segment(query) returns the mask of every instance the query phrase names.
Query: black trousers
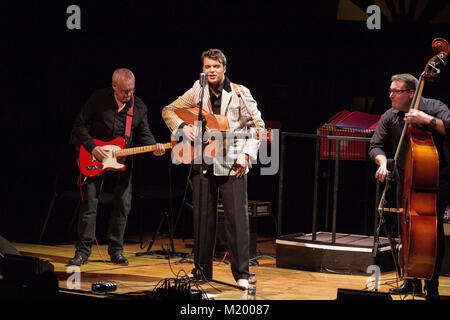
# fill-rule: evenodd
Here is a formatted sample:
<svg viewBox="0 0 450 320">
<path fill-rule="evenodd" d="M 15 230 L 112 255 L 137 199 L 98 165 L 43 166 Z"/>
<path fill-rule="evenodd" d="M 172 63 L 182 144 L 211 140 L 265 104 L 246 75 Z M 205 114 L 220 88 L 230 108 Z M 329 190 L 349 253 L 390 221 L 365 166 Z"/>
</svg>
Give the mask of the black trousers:
<svg viewBox="0 0 450 320">
<path fill-rule="evenodd" d="M 236 280 L 249 278 L 249 246 L 250 242 L 249 235 L 248 203 L 247 192 L 247 175 L 237 179 L 235 176 L 214 176 L 211 167 L 206 174 L 202 175 L 196 172 L 192 178 L 193 188 L 194 234 L 195 239 L 194 250 L 194 262 L 197 270 L 201 270 L 207 279 L 213 279 L 213 260 L 216 236 L 217 214 L 217 203 L 219 191 L 223 202 L 225 222 L 225 230 L 227 242 L 230 253 L 231 270 L 234 278 Z"/>
<path fill-rule="evenodd" d="M 88 178 L 83 185 L 83 200 L 80 206 L 80 211 L 78 221 L 78 239 L 75 246 L 76 252 L 87 258 L 91 253 L 91 248 L 96 232 L 96 226 L 97 210 L 100 194 L 106 177 L 113 180 L 113 191 L 112 210 L 109 218 L 107 232 L 108 254 L 122 253 L 123 249 L 124 234 L 129 213 L 131 209 L 132 190 L 131 175 L 131 168 L 129 168 L 123 172 L 107 172 L 101 176 L 93 178 Z"/>
<path fill-rule="evenodd" d="M 427 285 L 430 290 L 437 289 L 439 285 L 439 278 L 445 253 L 445 237 L 443 221 L 445 210 L 450 198 L 449 191 L 450 193 L 450 176 L 448 168 L 441 168 L 439 174 L 439 184 L 437 192 L 436 210 L 437 220 L 437 246 L 435 267 L 433 275 L 431 279 L 427 281 Z M 402 200 L 403 183 L 398 183 L 399 181 L 403 182 L 404 173 L 400 170 L 396 170 L 397 188 L 397 205 L 400 209 L 402 206 Z"/>
</svg>

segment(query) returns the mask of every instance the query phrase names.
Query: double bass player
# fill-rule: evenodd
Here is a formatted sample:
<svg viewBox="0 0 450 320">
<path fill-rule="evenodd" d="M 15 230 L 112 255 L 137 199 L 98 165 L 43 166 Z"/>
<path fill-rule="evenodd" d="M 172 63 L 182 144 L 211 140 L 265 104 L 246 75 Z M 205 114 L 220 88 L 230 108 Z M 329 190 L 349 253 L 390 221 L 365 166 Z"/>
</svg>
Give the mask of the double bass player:
<svg viewBox="0 0 450 320">
<path fill-rule="evenodd" d="M 417 110 L 410 108 L 419 81 L 413 75 L 404 73 L 392 76 L 389 95 L 392 105 L 381 117 L 370 143 L 369 154 L 378 166 L 375 176 L 380 182 L 384 181 L 389 173 L 387 166 L 387 159 L 392 157 L 399 144 L 403 126 L 409 124 L 421 130 L 431 132 L 439 158 L 439 182 L 437 190 L 436 212 L 437 220 L 437 233 L 436 258 L 431 279 L 425 280 L 425 299 L 439 299 L 439 277 L 444 253 L 445 237 L 443 227 L 443 215 L 449 199 L 450 171 L 450 142 L 449 138 L 450 128 L 450 111 L 444 103 L 438 100 L 421 97 Z M 403 190 L 405 153 L 408 144 L 402 143 L 394 171 L 394 175 L 396 183 L 397 207 L 402 208 L 402 196 Z M 422 294 L 422 284 L 420 279 L 406 278 L 401 286 L 389 290 L 393 294 Z"/>
</svg>

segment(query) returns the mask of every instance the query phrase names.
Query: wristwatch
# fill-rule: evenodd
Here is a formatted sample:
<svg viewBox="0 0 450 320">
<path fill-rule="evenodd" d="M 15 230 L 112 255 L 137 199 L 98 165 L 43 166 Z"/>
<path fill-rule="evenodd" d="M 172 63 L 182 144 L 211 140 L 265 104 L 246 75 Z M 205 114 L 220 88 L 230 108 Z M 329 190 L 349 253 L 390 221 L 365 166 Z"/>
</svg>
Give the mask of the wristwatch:
<svg viewBox="0 0 450 320">
<path fill-rule="evenodd" d="M 430 124 L 431 128 L 435 128 L 436 126 L 436 118 L 434 117 L 433 116 L 430 120 Z"/>
</svg>

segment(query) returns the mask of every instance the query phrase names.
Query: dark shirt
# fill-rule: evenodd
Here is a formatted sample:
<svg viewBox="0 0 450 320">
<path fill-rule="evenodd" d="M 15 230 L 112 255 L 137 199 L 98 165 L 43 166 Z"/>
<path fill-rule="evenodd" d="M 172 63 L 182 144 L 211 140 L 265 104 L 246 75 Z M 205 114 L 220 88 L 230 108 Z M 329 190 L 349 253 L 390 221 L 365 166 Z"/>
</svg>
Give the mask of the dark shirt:
<svg viewBox="0 0 450 320">
<path fill-rule="evenodd" d="M 388 159 L 394 157 L 401 135 L 404 124 L 404 118 L 405 112 L 400 111 L 391 107 L 381 117 L 373 136 L 370 141 L 369 154 L 374 161 L 377 155 L 385 155 Z M 418 109 L 434 117 L 442 120 L 447 134 L 443 136 L 436 131 L 425 125 L 418 125 L 417 127 L 423 130 L 432 131 L 434 142 L 439 155 L 440 169 L 446 168 L 450 162 L 450 112 L 447 106 L 439 100 L 421 98 Z M 397 165 L 400 169 L 404 169 L 404 161 L 409 140 L 406 135 L 405 142 L 399 152 Z"/>
<path fill-rule="evenodd" d="M 232 91 L 231 90 L 231 83 L 229 79 L 225 76 L 224 80 L 220 85 L 216 93 L 218 93 L 218 96 L 215 95 L 211 87 L 209 87 L 210 93 L 210 99 L 212 107 L 213 113 L 216 114 L 220 114 L 221 108 L 222 90 L 225 90 L 224 89 L 228 92 Z"/>
<path fill-rule="evenodd" d="M 127 113 L 131 106 L 131 100 L 127 102 L 124 108 L 118 113 L 118 105 L 115 99 L 113 89 L 110 87 L 96 90 L 90 97 L 77 116 L 73 123 L 73 132 L 83 146 L 90 152 L 97 146 L 92 138 L 104 141 L 109 141 L 118 137 L 125 137 L 125 130 Z M 148 125 L 147 111 L 147 107 L 139 97 L 134 96 L 134 100 L 133 117 L 130 136 L 131 143 L 127 144 L 127 148 L 134 143 L 134 138 L 137 137 L 142 145 L 154 145 L 156 141 Z"/>
</svg>

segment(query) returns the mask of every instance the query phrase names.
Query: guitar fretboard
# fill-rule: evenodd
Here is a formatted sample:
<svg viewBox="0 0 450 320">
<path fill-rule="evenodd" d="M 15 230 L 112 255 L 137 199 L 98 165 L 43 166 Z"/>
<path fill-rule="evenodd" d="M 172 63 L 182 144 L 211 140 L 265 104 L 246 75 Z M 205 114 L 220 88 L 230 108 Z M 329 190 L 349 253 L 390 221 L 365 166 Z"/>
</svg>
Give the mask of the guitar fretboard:
<svg viewBox="0 0 450 320">
<path fill-rule="evenodd" d="M 118 158 L 141 153 L 152 152 L 156 149 L 156 145 L 149 145 L 147 146 L 143 146 L 130 148 L 118 150 L 114 152 L 114 156 Z M 164 149 L 168 149 L 172 148 L 172 144 L 170 143 L 166 143 L 164 144 L 163 145 Z"/>
</svg>

